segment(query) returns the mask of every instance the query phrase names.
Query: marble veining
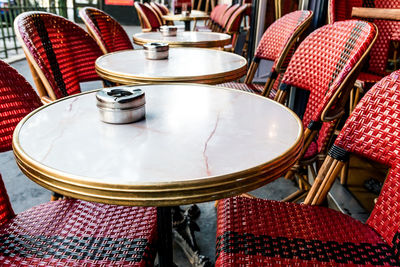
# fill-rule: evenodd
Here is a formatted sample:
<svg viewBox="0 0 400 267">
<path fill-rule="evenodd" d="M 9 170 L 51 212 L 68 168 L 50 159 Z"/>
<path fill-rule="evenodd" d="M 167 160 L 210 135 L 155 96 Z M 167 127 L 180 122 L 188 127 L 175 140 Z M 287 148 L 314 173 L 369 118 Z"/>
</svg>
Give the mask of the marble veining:
<svg viewBox="0 0 400 267">
<path fill-rule="evenodd" d="M 141 85 L 136 87 L 143 89 L 146 95 L 146 118 L 136 123 L 119 125 L 108 124 L 100 121 L 96 105 L 95 92 L 72 97 L 48 106 L 31 116 L 23 125 L 18 134 L 19 144 L 28 157 L 54 170 L 78 177 L 84 180 L 108 183 L 131 184 L 184 181 L 233 173 L 257 166 L 274 159 L 292 147 L 301 134 L 301 122 L 290 111 L 270 100 L 243 92 L 215 87 L 190 84 L 168 84 L 164 85 Z"/>
</svg>

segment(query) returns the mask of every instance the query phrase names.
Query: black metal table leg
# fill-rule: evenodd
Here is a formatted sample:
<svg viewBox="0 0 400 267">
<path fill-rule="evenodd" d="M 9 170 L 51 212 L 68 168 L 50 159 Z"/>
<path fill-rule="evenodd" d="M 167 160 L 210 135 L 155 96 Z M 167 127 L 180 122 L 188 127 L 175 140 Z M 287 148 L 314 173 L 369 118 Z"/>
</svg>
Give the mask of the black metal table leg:
<svg viewBox="0 0 400 267">
<path fill-rule="evenodd" d="M 184 21 L 185 29 L 185 31 L 191 31 L 190 26 L 191 22 L 189 21 Z"/>
<path fill-rule="evenodd" d="M 171 207 L 157 207 L 157 226 L 159 242 L 158 254 L 159 266 L 162 267 L 169 267 L 174 266 L 173 259 L 172 235 L 172 226 Z"/>
</svg>

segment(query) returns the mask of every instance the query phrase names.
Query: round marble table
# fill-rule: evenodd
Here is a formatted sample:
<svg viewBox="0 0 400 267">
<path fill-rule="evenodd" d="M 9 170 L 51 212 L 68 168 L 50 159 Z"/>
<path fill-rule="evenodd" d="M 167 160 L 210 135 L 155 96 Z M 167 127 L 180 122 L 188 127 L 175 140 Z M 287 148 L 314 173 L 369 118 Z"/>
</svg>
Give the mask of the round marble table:
<svg viewBox="0 0 400 267">
<path fill-rule="evenodd" d="M 217 50 L 198 48 L 170 48 L 168 59 L 160 60 L 150 60 L 145 58 L 144 50 L 128 50 L 111 53 L 102 56 L 97 59 L 95 64 L 97 73 L 104 79 L 121 84 L 173 82 L 190 82 L 197 83 L 216 84 L 236 80 L 240 78 L 246 74 L 247 60 L 243 57 L 235 54 Z"/>
<path fill-rule="evenodd" d="M 153 32 L 137 33 L 133 35 L 133 40 L 135 44 L 142 45 L 146 43 L 153 42 L 159 42 L 168 43 L 170 47 L 194 47 L 205 48 L 222 47 L 229 44 L 231 41 L 231 36 L 227 34 L 222 33 L 206 32 L 190 32 L 186 31 L 184 32 L 178 31 L 176 36 L 164 36 L 159 32 Z"/>
<path fill-rule="evenodd" d="M 180 14 L 173 14 L 163 15 L 163 19 L 169 21 L 183 21 L 185 25 L 185 31 L 190 31 L 190 25 L 191 21 L 194 21 L 195 22 L 194 27 L 195 28 L 197 21 L 202 20 L 207 20 L 209 19 L 209 15 L 203 12 L 196 11 L 192 11 L 189 16 L 183 16 Z"/>
<path fill-rule="evenodd" d="M 171 206 L 213 200 L 235 195 L 260 187 L 285 173 L 295 162 L 302 146 L 302 123 L 294 113 L 285 107 L 264 97 L 231 89 L 197 84 L 136 85 L 146 93 L 146 118 L 136 123 L 118 125 L 101 122 L 96 105 L 95 91 L 80 94 L 58 100 L 33 111 L 17 125 L 13 138 L 13 147 L 17 162 L 22 171 L 35 182 L 53 191 L 70 197 L 109 204 L 157 206 L 158 230 L 160 243 L 159 254 L 160 266 L 172 266 L 172 237 Z M 200 266 L 209 260 L 198 254 L 198 246 L 185 243 L 190 238 L 180 238 L 182 246 Z M 174 229 L 175 236 L 194 232 Z"/>
<path fill-rule="evenodd" d="M 15 131 L 13 141 L 14 151 L 18 164 L 28 177 L 53 191 L 72 197 L 93 201 L 123 205 L 168 206 L 213 200 L 235 195 L 257 188 L 276 178 L 295 162 L 302 143 L 302 123 L 294 113 L 285 107 L 269 99 L 244 92 L 212 86 L 191 84 L 137 85 L 146 93 L 146 119 L 135 123 L 117 125 L 100 122 L 96 103 L 95 92 L 84 93 L 65 98 L 38 109 L 22 120 Z"/>
</svg>

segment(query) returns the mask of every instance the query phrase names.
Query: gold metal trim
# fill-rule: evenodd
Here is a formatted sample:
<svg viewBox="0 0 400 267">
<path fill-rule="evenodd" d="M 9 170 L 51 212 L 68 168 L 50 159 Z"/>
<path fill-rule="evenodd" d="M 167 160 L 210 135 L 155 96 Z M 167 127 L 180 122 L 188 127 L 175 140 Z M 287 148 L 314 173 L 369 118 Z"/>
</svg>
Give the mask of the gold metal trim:
<svg viewBox="0 0 400 267">
<path fill-rule="evenodd" d="M 210 32 L 206 34 L 219 35 L 226 35 L 227 38 L 222 40 L 202 41 L 171 41 L 159 39 L 156 39 L 146 38 L 142 36 L 138 37 L 137 35 L 142 35 L 147 33 L 143 33 L 135 34 L 133 36 L 133 40 L 135 44 L 140 45 L 144 45 L 145 43 L 154 42 L 161 42 L 169 44 L 172 47 L 191 47 L 206 48 L 219 47 L 223 47 L 226 45 L 230 44 L 231 40 L 231 36 L 230 36 L 226 34 Z M 202 33 L 200 32 L 196 32 L 200 34 Z"/>
<path fill-rule="evenodd" d="M 49 189 L 67 196 L 103 203 L 125 205 L 152 206 L 166 206 L 207 201 L 235 195 L 255 189 L 273 180 L 289 169 L 297 160 L 303 144 L 303 126 L 297 115 L 282 105 L 264 97 L 252 94 L 255 97 L 260 97 L 264 100 L 280 106 L 293 115 L 299 125 L 298 136 L 292 147 L 274 159 L 246 170 L 225 175 L 206 177 L 189 181 L 179 182 L 145 183 L 132 185 L 89 182 L 83 177 L 72 175 L 53 169 L 38 162 L 28 156 L 20 145 L 18 137 L 20 130 L 28 119 L 50 105 L 54 105 L 61 101 L 84 94 L 92 93 L 97 90 L 95 90 L 60 99 L 37 109 L 25 117 L 16 127 L 13 137 L 13 148 L 17 163 L 23 172 L 31 179 L 40 185 Z M 222 87 L 212 87 L 219 90 L 231 90 L 246 94 L 250 93 Z M 192 86 L 207 86 L 209 85 L 188 84 Z M 177 85 L 176 82 L 170 85 Z"/>
<path fill-rule="evenodd" d="M 218 51 L 221 53 L 225 53 L 229 56 L 234 56 L 241 60 L 245 60 L 241 67 L 231 71 L 217 73 L 206 75 L 179 77 L 142 77 L 114 72 L 110 70 L 105 69 L 99 66 L 98 62 L 104 58 L 112 55 L 118 53 L 125 52 L 123 51 L 119 51 L 104 55 L 98 58 L 95 63 L 95 69 L 99 76 L 107 80 L 121 84 L 147 83 L 172 82 L 186 82 L 195 83 L 216 84 L 235 80 L 240 78 L 246 74 L 247 68 L 247 60 L 241 56 L 231 53 L 222 51 Z M 193 49 L 203 49 L 201 48 L 190 48 Z"/>
</svg>

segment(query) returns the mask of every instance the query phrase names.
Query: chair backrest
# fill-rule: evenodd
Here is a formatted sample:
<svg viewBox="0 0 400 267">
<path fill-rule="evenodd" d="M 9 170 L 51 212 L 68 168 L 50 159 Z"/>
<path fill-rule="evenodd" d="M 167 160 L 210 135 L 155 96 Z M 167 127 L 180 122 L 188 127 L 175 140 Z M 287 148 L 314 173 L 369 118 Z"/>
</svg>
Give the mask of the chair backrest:
<svg viewBox="0 0 400 267">
<path fill-rule="evenodd" d="M 165 20 L 161 17 L 164 15 L 165 15 L 158 5 L 154 2 L 150 2 L 150 5 L 152 9 L 156 12 L 158 17 L 162 23 L 162 24 L 166 24 Z"/>
<path fill-rule="evenodd" d="M 314 31 L 301 43 L 292 57 L 282 80 L 280 90 L 286 90 L 288 85 L 303 89 L 310 92 L 305 112 L 303 118 L 303 123 L 304 127 L 313 127 L 321 121 L 321 116 L 326 110 L 335 104 L 331 101 L 340 94 L 341 97 L 348 98 L 344 89 L 349 89 L 354 82 L 355 76 L 359 70 L 362 62 L 376 38 L 377 32 L 374 25 L 365 21 L 351 20 L 326 25 Z"/>
<path fill-rule="evenodd" d="M 241 23 L 245 12 L 248 7 L 248 5 L 247 4 L 243 4 L 237 9 L 235 11 L 230 17 L 229 19 L 224 26 L 224 31 L 227 33 L 232 34 L 237 33 L 239 32 Z"/>
<path fill-rule="evenodd" d="M 400 21 L 376 20 L 371 20 L 377 26 L 379 33 L 378 39 L 375 44 L 371 49 L 370 58 L 368 62 L 368 71 L 381 75 L 387 75 L 387 63 L 389 55 L 390 45 L 390 41 L 400 41 Z M 388 8 L 400 8 L 400 1 L 384 0 L 377 0 L 373 1 L 367 0 L 329 0 L 328 17 L 330 22 L 334 22 L 344 20 L 351 19 L 351 12 L 353 7 L 365 7 Z"/>
<path fill-rule="evenodd" d="M 12 137 L 14 129 L 21 119 L 29 113 L 42 105 L 38 96 L 31 86 L 22 75 L 21 75 L 13 68 L 6 63 L 0 60 L 0 118 L 1 116 L 0 125 L 0 152 L 8 151 L 12 149 Z"/>
<path fill-rule="evenodd" d="M 89 34 L 76 24 L 62 17 L 52 14 L 44 12 L 26 12 L 21 14 L 15 19 L 14 24 L 15 31 L 22 45 L 28 60 L 34 67 L 34 69 L 39 77 L 51 99 L 56 99 L 80 92 L 80 83 L 88 81 L 101 80 L 95 70 L 95 60 L 103 54 L 100 48 Z"/>
<path fill-rule="evenodd" d="M 135 2 L 134 5 L 138 14 L 143 33 L 144 32 L 152 31 L 156 31 L 160 28 L 161 24 L 157 15 L 153 10 L 143 4 L 139 3 L 140 2 Z"/>
<path fill-rule="evenodd" d="M 400 155 L 400 71 L 399 70 L 384 78 L 372 87 L 361 100 L 346 122 L 329 153 L 330 156 L 337 160 L 347 160 L 349 153 L 353 153 L 384 164 L 389 167 L 393 168 L 390 172 L 373 211 L 367 222 L 374 229 L 391 245 L 395 234 L 399 231 L 400 223 L 400 165 L 399 163 Z M 398 245 L 400 240 L 397 240 Z"/>
<path fill-rule="evenodd" d="M 153 6 L 146 2 L 147 3 L 144 3 L 145 6 L 153 12 L 153 14 L 155 14 L 158 20 L 158 22 L 160 25 L 164 25 L 163 24 L 162 14 L 161 16 L 155 9 L 154 7 L 153 9 Z"/>
<path fill-rule="evenodd" d="M 160 3 L 155 2 L 151 2 L 152 7 L 156 7 L 155 6 L 160 10 L 162 15 L 166 15 L 170 13 L 169 12 L 168 8 L 164 5 Z"/>
<path fill-rule="evenodd" d="M 225 28 L 226 25 L 231 17 L 240 6 L 240 4 L 235 4 L 231 6 L 226 10 L 226 11 L 220 18 L 218 21 L 219 24 L 221 28 Z"/>
<path fill-rule="evenodd" d="M 213 21 L 215 22 L 213 23 L 219 24 L 220 20 L 222 20 L 222 18 L 224 14 L 227 10 L 230 7 L 226 4 L 224 4 L 220 5 L 220 7 L 216 12 L 215 17 Z"/>
<path fill-rule="evenodd" d="M 84 22 L 87 28 L 90 35 L 94 38 L 104 54 L 118 51 L 122 50 L 133 49 L 133 46 L 128 36 L 124 30 L 118 22 L 113 18 L 111 16 L 100 10 L 92 7 L 85 7 L 79 10 L 79 14 L 81 18 Z"/>
<path fill-rule="evenodd" d="M 271 25 L 268 28 L 264 33 L 258 45 L 255 53 L 254 60 L 258 61 L 261 59 L 275 61 L 271 71 L 275 71 L 280 72 L 281 69 L 286 67 L 291 55 L 290 51 L 300 34 L 307 28 L 311 21 L 313 15 L 312 11 L 295 11 L 284 16 L 277 20 Z M 286 63 L 286 65 L 282 64 Z"/>
<path fill-rule="evenodd" d="M 22 118 L 35 109 L 42 105 L 40 99 L 31 86 L 16 70 L 6 63 L 0 60 L 0 142 L 0 152 L 8 151 L 12 149 L 12 137 L 15 128 Z M 1 175 L 0 176 L 0 226 L 15 216 L 5 188 Z"/>
</svg>

